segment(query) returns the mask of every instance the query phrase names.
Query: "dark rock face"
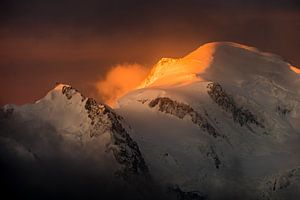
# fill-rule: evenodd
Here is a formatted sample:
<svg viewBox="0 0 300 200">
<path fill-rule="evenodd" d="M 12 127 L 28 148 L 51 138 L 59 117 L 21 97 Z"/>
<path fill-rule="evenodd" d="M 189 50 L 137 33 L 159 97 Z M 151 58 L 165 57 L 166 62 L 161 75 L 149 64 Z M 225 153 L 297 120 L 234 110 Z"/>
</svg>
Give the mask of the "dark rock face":
<svg viewBox="0 0 300 200">
<path fill-rule="evenodd" d="M 120 149 L 115 149 L 113 150 L 115 157 L 119 163 L 124 164 L 125 166 L 125 172 L 142 174 L 148 173 L 148 169 L 142 156 L 138 146 L 136 142 L 134 141 L 133 140 L 123 127 L 121 123 L 118 121 L 118 117 L 114 112 L 110 112 L 109 115 L 110 120 L 113 121 L 111 129 L 113 136 L 114 140 L 114 144 L 118 146 L 119 148 Z"/>
<path fill-rule="evenodd" d="M 176 187 L 170 188 L 170 191 L 174 193 L 175 193 L 176 197 L 177 200 L 206 200 L 208 199 L 207 196 L 197 191 L 182 191 L 177 185 Z"/>
<path fill-rule="evenodd" d="M 211 151 L 207 152 L 207 156 L 211 158 L 212 158 L 212 159 L 214 162 L 216 169 L 219 169 L 221 164 L 221 160 L 220 160 L 218 155 L 215 150 L 215 147 L 214 146 L 210 146 L 210 150 Z"/>
<path fill-rule="evenodd" d="M 292 109 L 286 106 L 280 105 L 279 104 L 276 108 L 276 112 L 281 115 L 284 116 L 288 115 L 292 110 Z"/>
<path fill-rule="evenodd" d="M 86 98 L 80 93 L 79 92 L 79 91 L 74 88 L 70 86 L 63 86 L 62 91 L 62 92 L 67 98 L 68 99 L 70 100 L 73 96 L 75 94 L 79 93 L 81 95 L 82 99 L 83 102 Z"/>
<path fill-rule="evenodd" d="M 264 189 L 262 193 L 262 199 L 267 200 L 272 199 L 276 199 L 272 197 L 277 195 L 275 194 L 282 192 L 283 192 L 297 184 L 299 185 L 300 170 L 300 166 L 295 168 L 291 169 L 281 173 L 276 174 L 270 177 L 263 183 L 263 187 Z M 291 195 L 289 199 L 299 199 L 300 196 L 295 196 Z"/>
<path fill-rule="evenodd" d="M 167 97 L 159 97 L 155 99 L 151 101 L 150 101 L 148 105 L 152 108 L 158 106 L 158 111 L 166 113 L 175 116 L 178 118 L 182 119 L 186 116 L 190 116 L 193 123 L 200 127 L 203 130 L 207 132 L 212 136 L 216 138 L 218 137 L 222 137 L 224 138 L 225 136 L 218 133 L 216 129 L 203 117 L 191 107 L 189 105 L 175 101 Z"/>
<path fill-rule="evenodd" d="M 224 110 L 231 113 L 233 118 L 234 122 L 238 123 L 241 126 L 253 124 L 259 127 L 264 128 L 264 125 L 260 122 L 258 121 L 256 116 L 250 112 L 247 108 L 241 107 L 240 107 L 235 103 L 233 98 L 224 91 L 220 84 L 216 83 L 209 83 L 207 86 L 208 90 L 208 94 L 212 99 L 215 103 L 216 103 Z"/>
<path fill-rule="evenodd" d="M 110 131 L 111 125 L 112 124 L 110 120 L 108 119 L 107 118 L 107 110 L 108 110 L 105 106 L 101 104 L 98 105 L 96 101 L 94 99 L 90 98 L 89 97 L 86 101 L 85 108 L 87 110 L 88 116 L 91 120 L 91 124 L 93 127 L 90 132 L 90 137 L 97 136 L 107 131 Z"/>
<path fill-rule="evenodd" d="M 192 122 L 199 127 L 204 131 L 208 132 L 207 133 L 215 138 L 223 138 L 227 141 L 227 137 L 225 135 L 221 134 L 207 121 L 205 117 L 201 116 L 201 114 L 196 111 L 190 106 L 186 104 L 175 101 L 167 97 L 159 97 L 149 102 L 148 106 L 152 108 L 158 106 L 158 111 L 166 113 L 175 116 L 180 119 L 182 119 L 187 116 L 189 116 L 190 117 Z M 212 147 L 207 151 L 206 156 L 211 159 L 212 159 L 217 170 L 220 168 L 221 162 L 217 153 L 215 150 L 214 146 L 210 146 Z M 207 112 L 206 115 L 208 115 Z"/>
<path fill-rule="evenodd" d="M 118 163 L 122 164 L 124 166 L 124 170 L 120 174 L 123 178 L 129 174 L 148 174 L 148 169 L 140 151 L 137 143 L 132 139 L 123 126 L 121 122 L 122 118 L 105 105 L 103 104 L 98 104 L 93 98 L 88 98 L 85 105 L 85 109 L 87 110 L 89 118 L 92 120 L 93 132 L 91 132 L 90 136 L 93 137 L 103 133 L 103 132 L 108 131 L 111 133 L 112 143 L 117 148 L 112 148 L 114 156 Z"/>
</svg>

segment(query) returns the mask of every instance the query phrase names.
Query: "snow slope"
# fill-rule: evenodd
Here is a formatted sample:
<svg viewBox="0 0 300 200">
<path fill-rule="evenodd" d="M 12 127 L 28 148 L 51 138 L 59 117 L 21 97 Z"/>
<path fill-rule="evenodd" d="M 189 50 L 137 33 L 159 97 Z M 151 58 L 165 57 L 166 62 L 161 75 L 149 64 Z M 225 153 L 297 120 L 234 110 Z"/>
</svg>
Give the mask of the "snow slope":
<svg viewBox="0 0 300 200">
<path fill-rule="evenodd" d="M 299 146 L 300 126 L 300 95 L 299 84 L 300 76 L 293 70 L 291 65 L 283 60 L 277 55 L 261 52 L 255 48 L 229 42 L 207 43 L 185 57 L 178 59 L 164 58 L 154 67 L 149 75 L 137 90 L 131 92 L 119 99 L 116 111 L 128 121 L 137 132 L 132 136 L 138 143 L 152 174 L 161 183 L 188 193 L 195 191 L 210 199 L 260 199 L 265 192 L 262 188 L 263 180 L 280 172 L 290 170 L 300 165 L 300 150 Z M 294 187 L 293 192 L 287 192 L 280 198 L 299 199 L 300 193 Z M 289 185 L 299 185 L 299 179 L 293 179 Z M 276 195 L 269 195 L 269 199 L 277 199 Z"/>
</svg>

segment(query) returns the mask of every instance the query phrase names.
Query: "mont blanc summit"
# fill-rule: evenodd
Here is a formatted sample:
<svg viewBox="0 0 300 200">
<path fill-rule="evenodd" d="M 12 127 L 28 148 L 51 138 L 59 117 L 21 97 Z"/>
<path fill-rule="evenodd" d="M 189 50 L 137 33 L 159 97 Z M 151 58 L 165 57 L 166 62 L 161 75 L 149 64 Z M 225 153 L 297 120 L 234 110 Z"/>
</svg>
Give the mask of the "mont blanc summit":
<svg viewBox="0 0 300 200">
<path fill-rule="evenodd" d="M 279 56 L 274 54 L 262 52 L 255 48 L 231 42 L 213 42 L 200 46 L 199 48 L 182 58 L 177 59 L 169 58 L 162 58 L 153 68 L 150 74 L 140 86 L 141 88 L 146 87 L 175 84 L 186 84 L 189 82 L 202 80 L 203 81 L 213 81 L 227 83 L 237 84 L 259 76 L 269 77 L 277 81 L 293 82 L 297 80 L 294 71 L 291 70 L 293 67 Z"/>
</svg>

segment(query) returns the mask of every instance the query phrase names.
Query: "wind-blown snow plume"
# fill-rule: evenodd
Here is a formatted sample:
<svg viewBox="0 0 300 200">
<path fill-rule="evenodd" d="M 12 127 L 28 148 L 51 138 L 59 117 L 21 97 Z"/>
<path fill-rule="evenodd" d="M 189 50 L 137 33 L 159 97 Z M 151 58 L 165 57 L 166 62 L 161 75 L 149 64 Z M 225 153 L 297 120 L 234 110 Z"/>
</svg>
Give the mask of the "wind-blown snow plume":
<svg viewBox="0 0 300 200">
<path fill-rule="evenodd" d="M 114 106 L 116 100 L 123 95 L 129 91 L 136 88 L 144 79 L 148 73 L 148 69 L 138 64 L 126 64 L 122 65 L 117 65 L 110 70 L 107 74 L 104 80 L 98 82 L 97 84 L 97 88 L 102 98 L 105 102 L 111 106 Z"/>
</svg>

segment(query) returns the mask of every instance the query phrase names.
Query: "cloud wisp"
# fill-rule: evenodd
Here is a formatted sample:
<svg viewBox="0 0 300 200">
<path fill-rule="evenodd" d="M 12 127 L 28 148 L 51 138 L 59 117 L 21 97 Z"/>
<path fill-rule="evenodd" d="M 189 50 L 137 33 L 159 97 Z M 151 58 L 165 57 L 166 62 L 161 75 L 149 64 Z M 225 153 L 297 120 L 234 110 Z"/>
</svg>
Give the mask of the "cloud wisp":
<svg viewBox="0 0 300 200">
<path fill-rule="evenodd" d="M 138 64 L 122 64 L 114 66 L 110 71 L 109 71 L 104 79 L 98 82 L 97 83 L 97 89 L 100 94 L 101 97 L 104 102 L 113 107 L 115 104 L 117 99 L 125 94 L 129 91 L 136 88 L 146 77 L 148 73 L 149 69 L 145 67 Z"/>
</svg>

